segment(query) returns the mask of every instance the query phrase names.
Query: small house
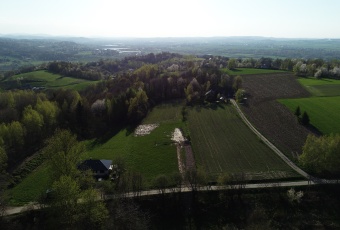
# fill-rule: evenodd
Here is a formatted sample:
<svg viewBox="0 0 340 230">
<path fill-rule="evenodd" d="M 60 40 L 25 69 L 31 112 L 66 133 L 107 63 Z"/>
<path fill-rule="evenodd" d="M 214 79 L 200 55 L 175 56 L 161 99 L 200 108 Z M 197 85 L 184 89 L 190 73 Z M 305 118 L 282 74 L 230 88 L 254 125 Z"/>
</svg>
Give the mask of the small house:
<svg viewBox="0 0 340 230">
<path fill-rule="evenodd" d="M 84 161 L 78 166 L 78 169 L 83 171 L 88 170 L 90 169 L 93 173 L 96 178 L 101 178 L 108 177 L 113 168 L 112 161 L 113 160 L 107 160 L 103 159 L 101 160 L 93 159 L 89 159 Z"/>
</svg>

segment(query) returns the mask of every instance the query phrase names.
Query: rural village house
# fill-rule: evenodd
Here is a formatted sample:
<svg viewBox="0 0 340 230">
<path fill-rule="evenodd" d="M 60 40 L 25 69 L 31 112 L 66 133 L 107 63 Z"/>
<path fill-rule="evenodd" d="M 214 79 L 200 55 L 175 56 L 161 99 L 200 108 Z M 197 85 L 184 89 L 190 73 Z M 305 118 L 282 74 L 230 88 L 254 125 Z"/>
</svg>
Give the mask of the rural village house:
<svg viewBox="0 0 340 230">
<path fill-rule="evenodd" d="M 98 178 L 108 177 L 113 168 L 112 161 L 113 160 L 107 160 L 103 159 L 101 160 L 93 159 L 89 159 L 84 161 L 78 166 L 79 171 L 80 170 L 84 170 L 82 171 L 89 170 L 89 169 L 93 171 L 95 177 Z"/>
</svg>

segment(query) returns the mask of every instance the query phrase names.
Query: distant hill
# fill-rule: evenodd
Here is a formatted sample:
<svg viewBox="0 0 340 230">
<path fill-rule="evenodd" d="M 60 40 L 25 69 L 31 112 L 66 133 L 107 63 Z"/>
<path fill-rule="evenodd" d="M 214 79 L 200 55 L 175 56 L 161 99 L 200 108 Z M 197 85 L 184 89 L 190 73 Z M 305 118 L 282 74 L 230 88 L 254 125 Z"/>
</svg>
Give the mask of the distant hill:
<svg viewBox="0 0 340 230">
<path fill-rule="evenodd" d="M 43 70 L 38 70 L 40 71 L 35 71 L 22 74 L 15 75 L 11 77 L 0 82 L 0 88 L 8 90 L 11 89 L 25 89 L 40 90 L 49 89 L 66 88 L 78 90 L 81 90 L 92 84 L 99 82 L 97 81 L 90 81 L 82 79 L 78 79 L 70 77 L 65 77 L 58 74 L 53 74 Z"/>
<path fill-rule="evenodd" d="M 187 37 L 151 38 L 95 38 L 73 37 L 61 37 L 42 35 L 0 35 L 0 72 L 17 69 L 23 66 L 32 65 L 36 65 L 41 63 L 55 60 L 73 62 L 84 62 L 93 61 L 101 59 L 119 59 L 129 56 L 141 55 L 149 53 L 171 52 L 174 53 L 194 55 L 212 55 L 239 58 L 259 58 L 263 57 L 280 58 L 322 59 L 327 60 L 340 59 L 340 39 L 294 39 L 280 38 L 258 37 L 197 37 L 191 38 Z"/>
</svg>

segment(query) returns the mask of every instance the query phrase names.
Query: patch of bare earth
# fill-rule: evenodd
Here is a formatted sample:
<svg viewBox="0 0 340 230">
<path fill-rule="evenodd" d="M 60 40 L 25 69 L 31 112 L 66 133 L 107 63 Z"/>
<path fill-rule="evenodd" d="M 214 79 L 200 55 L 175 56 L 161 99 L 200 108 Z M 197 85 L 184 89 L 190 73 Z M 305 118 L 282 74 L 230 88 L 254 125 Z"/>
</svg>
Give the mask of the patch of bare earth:
<svg viewBox="0 0 340 230">
<path fill-rule="evenodd" d="M 177 128 L 176 128 L 173 133 L 171 140 L 172 140 L 176 143 L 177 147 L 177 155 L 179 170 L 182 176 L 184 177 L 185 173 L 185 171 L 191 170 L 195 168 L 195 162 L 192 149 L 190 144 L 186 143 L 186 140 L 182 134 L 181 130 Z M 184 148 L 185 152 L 185 162 L 183 162 L 183 159 L 181 155 L 181 149 Z"/>
<path fill-rule="evenodd" d="M 295 76 L 289 73 L 280 73 L 278 74 L 253 75 L 243 76 L 243 86 L 249 95 L 246 104 L 240 107 L 251 123 L 268 139 L 289 157 L 294 158 L 300 153 L 302 152 L 302 147 L 306 139 L 307 135 L 311 133 L 307 128 L 299 124 L 295 116 L 283 105 L 276 101 L 277 99 L 288 98 L 294 98 L 309 97 L 310 95 L 297 81 Z"/>
</svg>

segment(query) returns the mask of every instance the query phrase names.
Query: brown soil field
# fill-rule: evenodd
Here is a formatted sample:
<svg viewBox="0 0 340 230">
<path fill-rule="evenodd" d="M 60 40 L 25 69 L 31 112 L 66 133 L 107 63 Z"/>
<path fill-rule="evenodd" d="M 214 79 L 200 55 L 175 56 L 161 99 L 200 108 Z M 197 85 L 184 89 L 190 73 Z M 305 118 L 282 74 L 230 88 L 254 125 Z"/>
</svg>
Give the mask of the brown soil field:
<svg viewBox="0 0 340 230">
<path fill-rule="evenodd" d="M 247 102 L 241 106 L 242 111 L 244 112 L 248 119 L 262 134 L 291 159 L 293 159 L 302 152 L 302 148 L 307 136 L 311 131 L 299 124 L 295 116 L 283 105 L 276 101 L 277 99 L 286 98 L 294 98 L 309 97 L 310 95 L 297 81 L 295 75 L 288 73 L 279 73 L 275 74 L 253 75 L 242 76 L 243 80 L 243 87 L 247 93 Z"/>
</svg>

